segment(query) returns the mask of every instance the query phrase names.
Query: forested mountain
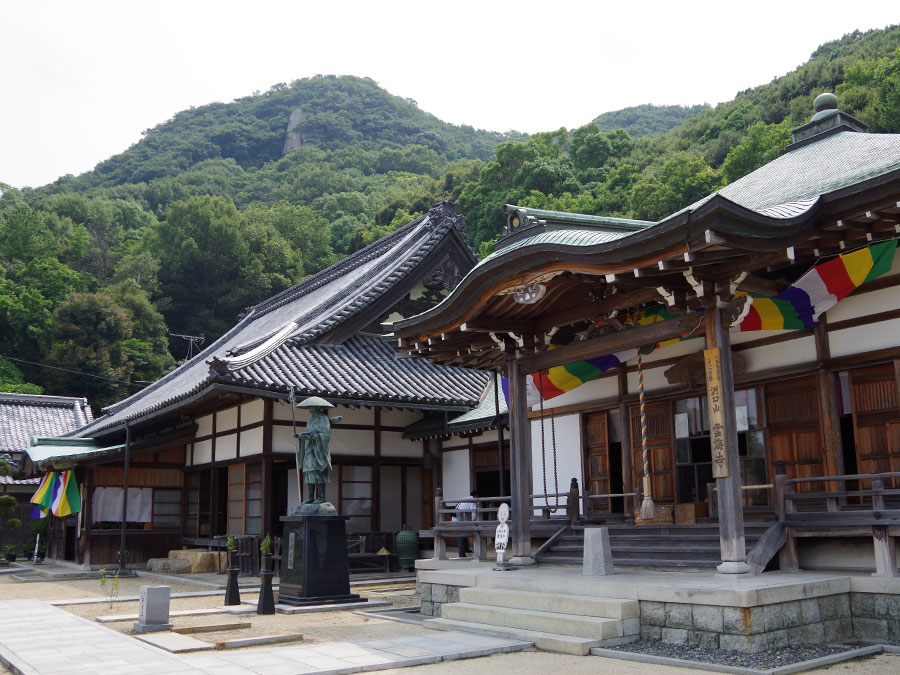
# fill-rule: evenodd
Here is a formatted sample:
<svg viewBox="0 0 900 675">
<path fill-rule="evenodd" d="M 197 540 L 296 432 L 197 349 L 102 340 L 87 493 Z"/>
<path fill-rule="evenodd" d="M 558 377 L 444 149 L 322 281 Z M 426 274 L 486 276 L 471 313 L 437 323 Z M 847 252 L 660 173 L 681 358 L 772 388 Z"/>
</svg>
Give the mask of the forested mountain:
<svg viewBox="0 0 900 675">
<path fill-rule="evenodd" d="M 88 396 L 94 406 L 108 404 L 163 374 L 187 353 L 187 342 L 171 334 L 218 337 L 241 311 L 404 224 L 443 198 L 454 198 L 468 220 L 471 242 L 482 253 L 489 251 L 500 227 L 503 203 L 649 219 L 662 218 L 777 156 L 789 140 L 789 130 L 811 117 L 813 97 L 825 90 L 836 92 L 844 109 L 869 123 L 874 131 L 900 131 L 900 26 L 885 30 L 855 33 L 819 48 L 804 66 L 772 82 L 738 94 L 734 100 L 716 107 L 644 106 L 604 114 L 581 128 L 534 134 L 500 134 L 449 125 L 364 78 L 327 76 L 301 80 L 225 104 L 217 103 L 185 111 L 146 133 L 140 142 L 79 177 L 67 176 L 39 189 L 0 189 L 0 389 Z"/>
<path fill-rule="evenodd" d="M 692 106 L 670 105 L 659 106 L 650 104 L 645 104 L 603 113 L 594 119 L 593 123 L 602 130 L 609 131 L 620 129 L 625 131 L 633 138 L 658 136 L 668 131 L 682 123 L 686 117 L 710 109 L 709 105 L 701 104 Z"/>
</svg>

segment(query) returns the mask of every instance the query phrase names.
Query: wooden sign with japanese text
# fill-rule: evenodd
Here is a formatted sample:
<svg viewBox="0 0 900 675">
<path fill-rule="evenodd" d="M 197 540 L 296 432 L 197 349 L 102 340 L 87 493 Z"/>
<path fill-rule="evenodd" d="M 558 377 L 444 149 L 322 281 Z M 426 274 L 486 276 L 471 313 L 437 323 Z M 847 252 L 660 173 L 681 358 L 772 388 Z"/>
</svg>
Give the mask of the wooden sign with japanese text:
<svg viewBox="0 0 900 675">
<path fill-rule="evenodd" d="M 713 476 L 717 478 L 725 478 L 729 476 L 727 449 L 727 437 L 726 420 L 724 404 L 725 399 L 722 382 L 721 356 L 718 348 L 704 350 L 704 355 L 709 412 L 710 434 Z"/>
</svg>

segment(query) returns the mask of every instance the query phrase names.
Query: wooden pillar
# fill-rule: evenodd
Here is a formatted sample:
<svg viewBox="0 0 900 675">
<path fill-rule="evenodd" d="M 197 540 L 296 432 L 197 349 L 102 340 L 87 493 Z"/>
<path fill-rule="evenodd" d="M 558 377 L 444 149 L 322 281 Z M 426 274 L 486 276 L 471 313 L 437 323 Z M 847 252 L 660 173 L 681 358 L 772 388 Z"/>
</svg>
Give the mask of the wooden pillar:
<svg viewBox="0 0 900 675">
<path fill-rule="evenodd" d="M 376 532 L 380 530 L 380 497 L 381 493 L 380 489 L 381 485 L 381 435 L 382 429 L 381 412 L 381 408 L 375 406 L 373 416 L 374 427 L 373 436 L 373 450 L 374 458 L 372 470 L 372 502 L 371 525 L 372 530 Z"/>
<path fill-rule="evenodd" d="M 724 414 L 724 450 L 728 473 L 727 477 L 716 479 L 719 517 L 720 545 L 722 564 L 717 568 L 720 573 L 749 573 L 750 568 L 745 561 L 746 553 L 741 493 L 741 481 L 734 395 L 734 383 L 729 332 L 723 328 L 721 312 L 717 306 L 706 311 L 706 344 L 708 350 L 718 349 L 721 366 L 721 382 L 717 393 L 720 407 Z M 711 385 L 709 375 L 707 381 L 707 394 L 710 407 L 710 423 L 713 424 L 712 406 L 715 392 L 711 392 Z M 716 459 L 716 450 L 714 446 L 713 451 L 714 464 Z"/>
<path fill-rule="evenodd" d="M 824 442 L 824 467 L 825 475 L 844 475 L 844 462 L 840 423 L 840 413 L 838 406 L 833 373 L 826 368 L 825 364 L 830 357 L 830 347 L 828 337 L 826 316 L 822 315 L 814 333 L 816 347 L 818 368 L 817 372 L 822 418 Z M 837 491 L 844 489 L 842 485 L 829 484 L 829 489 Z"/>
<path fill-rule="evenodd" d="M 618 410 L 621 427 L 621 441 L 623 488 L 623 493 L 630 493 L 634 491 L 633 478 L 633 460 L 631 446 L 631 423 L 628 406 L 625 401 L 628 391 L 627 369 L 624 364 L 618 367 L 618 381 L 619 403 Z M 624 497 L 624 510 L 626 521 L 632 522 L 633 506 L 637 503 L 632 501 L 632 497 Z"/>
<path fill-rule="evenodd" d="M 510 396 L 509 419 L 511 442 L 510 465 L 511 473 L 511 507 L 513 555 L 510 561 L 512 565 L 529 565 L 534 563 L 531 553 L 531 539 L 530 535 L 532 472 L 530 423 L 528 417 L 528 412 L 525 374 L 520 371 L 518 362 L 511 358 L 508 362 L 508 374 Z"/>
</svg>

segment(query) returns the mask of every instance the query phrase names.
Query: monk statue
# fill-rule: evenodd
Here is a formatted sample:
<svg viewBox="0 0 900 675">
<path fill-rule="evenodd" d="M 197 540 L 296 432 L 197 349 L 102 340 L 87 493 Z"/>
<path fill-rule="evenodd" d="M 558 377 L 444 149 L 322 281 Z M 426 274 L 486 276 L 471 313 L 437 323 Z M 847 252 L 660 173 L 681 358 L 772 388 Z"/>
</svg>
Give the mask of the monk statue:
<svg viewBox="0 0 900 675">
<path fill-rule="evenodd" d="M 325 500 L 325 487 L 329 480 L 329 472 L 332 467 L 329 448 L 330 434 L 330 424 L 340 422 L 341 416 L 330 418 L 326 415 L 326 410 L 335 406 L 320 397 L 310 397 L 297 404 L 297 408 L 310 409 L 311 416 L 305 431 L 293 434 L 298 438 L 297 463 L 298 475 L 302 470 L 303 482 L 307 484 L 307 497 L 301 504 L 323 504 Z"/>
</svg>

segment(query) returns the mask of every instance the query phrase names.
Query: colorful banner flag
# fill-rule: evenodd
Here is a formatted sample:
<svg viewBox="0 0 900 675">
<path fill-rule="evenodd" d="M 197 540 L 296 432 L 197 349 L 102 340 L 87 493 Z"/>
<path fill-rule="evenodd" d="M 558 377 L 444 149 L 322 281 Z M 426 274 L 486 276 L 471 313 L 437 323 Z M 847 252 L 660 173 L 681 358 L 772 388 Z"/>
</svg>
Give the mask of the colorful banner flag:
<svg viewBox="0 0 900 675">
<path fill-rule="evenodd" d="M 60 517 L 79 512 L 81 508 L 80 494 L 73 470 L 66 470 L 62 472 L 49 472 L 45 474 L 36 492 L 30 500 L 45 515 L 37 516 L 33 512 L 32 517 L 45 517 L 47 511 L 56 516 Z"/>
<path fill-rule="evenodd" d="M 750 301 L 739 320 L 732 326 L 731 331 L 775 330 L 780 329 L 810 329 L 818 323 L 819 317 L 865 282 L 872 280 L 891 270 L 897 245 L 897 239 L 870 245 L 817 265 L 784 291 L 773 297 L 743 292 L 737 293 L 737 297 L 748 296 Z M 544 400 L 554 398 L 598 377 L 608 370 L 636 357 L 638 350 L 632 349 L 614 354 L 555 367 L 541 374 L 531 374 L 527 381 L 528 405 L 536 405 L 540 400 L 542 391 Z M 622 324 L 649 325 L 677 317 L 660 305 L 616 317 Z M 698 336 L 674 338 L 657 343 L 656 348 Z M 507 403 L 509 400 L 508 381 L 504 377 L 502 384 Z"/>
<path fill-rule="evenodd" d="M 738 296 L 749 295 L 751 304 L 744 318 L 733 330 L 745 331 L 789 329 L 810 329 L 816 326 L 821 315 L 833 307 L 863 283 L 874 279 L 890 270 L 897 246 L 897 239 L 871 245 L 817 265 L 785 290 L 773 297 L 741 292 Z"/>
</svg>

